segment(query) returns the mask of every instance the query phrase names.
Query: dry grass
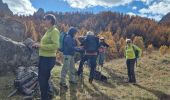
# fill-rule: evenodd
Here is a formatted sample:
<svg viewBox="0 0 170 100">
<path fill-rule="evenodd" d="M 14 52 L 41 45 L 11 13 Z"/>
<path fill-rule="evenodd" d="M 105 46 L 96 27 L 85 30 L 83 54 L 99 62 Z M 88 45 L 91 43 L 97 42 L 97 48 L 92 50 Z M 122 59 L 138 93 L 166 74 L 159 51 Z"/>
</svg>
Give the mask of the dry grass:
<svg viewBox="0 0 170 100">
<path fill-rule="evenodd" d="M 69 85 L 69 89 L 67 91 L 61 88 L 60 89 L 61 93 L 53 99 L 56 100 L 87 100 L 170 100 L 170 84 L 169 86 L 170 80 L 170 55 L 160 56 L 159 56 L 158 52 L 153 52 L 153 53 L 149 55 L 145 55 L 138 63 L 138 67 L 136 69 L 137 83 L 139 84 L 135 85 L 134 85 L 126 83 L 127 77 L 127 69 L 125 65 L 125 59 L 117 59 L 105 64 L 104 68 L 103 73 L 104 74 L 109 77 L 108 83 L 104 83 L 99 81 L 94 81 L 92 85 L 88 83 L 88 78 L 89 70 L 86 66 L 84 69 L 85 70 L 84 75 L 84 80 L 79 79 L 78 84 L 79 85 Z M 5 81 L 0 81 L 0 86 L 1 84 L 0 91 L 0 100 L 7 100 L 6 98 L 7 92 L 8 94 L 11 90 L 11 86 L 7 84 L 14 78 L 11 76 L 3 76 L 5 77 L 0 77 L 0 79 Z M 55 83 L 56 87 L 59 87 L 60 75 L 61 67 L 58 66 L 54 68 L 52 75 L 53 82 Z M 13 98 L 9 99 L 10 100 L 23 100 L 19 98 L 22 96 L 14 96 Z"/>
</svg>

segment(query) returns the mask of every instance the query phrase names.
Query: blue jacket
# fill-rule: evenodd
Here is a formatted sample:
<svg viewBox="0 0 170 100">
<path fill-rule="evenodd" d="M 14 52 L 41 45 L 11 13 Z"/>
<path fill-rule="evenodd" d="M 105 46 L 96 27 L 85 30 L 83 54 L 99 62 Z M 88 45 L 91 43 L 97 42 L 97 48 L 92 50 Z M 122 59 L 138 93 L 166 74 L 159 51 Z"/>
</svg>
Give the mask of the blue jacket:
<svg viewBox="0 0 170 100">
<path fill-rule="evenodd" d="M 65 55 L 69 55 L 73 56 L 75 52 L 77 49 L 76 48 L 77 44 L 75 39 L 74 38 L 75 33 L 76 35 L 77 30 L 74 28 L 70 28 L 70 29 L 67 34 L 65 38 L 64 39 L 64 45 L 63 43 L 64 48 L 63 53 Z"/>
</svg>

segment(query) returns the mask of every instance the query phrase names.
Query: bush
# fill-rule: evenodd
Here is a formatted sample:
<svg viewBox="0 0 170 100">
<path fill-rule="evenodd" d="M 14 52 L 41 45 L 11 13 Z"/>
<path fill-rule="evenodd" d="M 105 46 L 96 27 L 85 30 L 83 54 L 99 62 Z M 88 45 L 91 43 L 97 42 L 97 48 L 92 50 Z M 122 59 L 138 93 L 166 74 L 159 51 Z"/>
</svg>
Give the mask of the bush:
<svg viewBox="0 0 170 100">
<path fill-rule="evenodd" d="M 159 50 L 159 51 L 161 55 L 165 55 L 168 51 L 168 47 L 164 45 L 160 47 Z"/>
</svg>

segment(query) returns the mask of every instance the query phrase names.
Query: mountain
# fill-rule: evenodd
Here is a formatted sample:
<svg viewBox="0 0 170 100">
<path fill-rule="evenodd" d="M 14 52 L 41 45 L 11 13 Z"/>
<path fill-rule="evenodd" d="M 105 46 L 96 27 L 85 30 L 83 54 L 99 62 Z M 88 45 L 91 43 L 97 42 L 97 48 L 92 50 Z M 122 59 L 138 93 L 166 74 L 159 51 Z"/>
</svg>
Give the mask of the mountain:
<svg viewBox="0 0 170 100">
<path fill-rule="evenodd" d="M 164 24 L 170 26 L 170 12 L 162 18 L 159 23 Z"/>
<path fill-rule="evenodd" d="M 7 4 L 2 2 L 2 0 L 0 0 L 0 16 L 7 16 L 5 15 L 9 16 L 13 15 L 13 12 L 9 9 Z"/>
</svg>

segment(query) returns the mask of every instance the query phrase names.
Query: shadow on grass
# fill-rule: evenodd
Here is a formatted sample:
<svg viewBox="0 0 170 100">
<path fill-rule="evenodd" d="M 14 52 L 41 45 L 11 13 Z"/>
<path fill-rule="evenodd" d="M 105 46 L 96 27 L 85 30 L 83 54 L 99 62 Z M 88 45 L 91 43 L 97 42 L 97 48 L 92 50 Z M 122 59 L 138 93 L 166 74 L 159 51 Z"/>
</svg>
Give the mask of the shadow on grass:
<svg viewBox="0 0 170 100">
<path fill-rule="evenodd" d="M 85 88 L 90 95 L 91 95 L 92 99 L 97 100 L 113 100 L 115 99 L 111 98 L 107 95 L 101 92 L 96 86 L 92 84 L 92 85 L 95 90 L 93 90 L 90 88 L 85 84 L 84 85 L 84 90 Z"/>
<path fill-rule="evenodd" d="M 170 100 L 170 95 L 158 90 L 155 90 L 144 87 L 140 85 L 136 84 L 135 86 L 139 88 L 143 89 L 155 95 L 158 99 L 159 100 Z"/>
<path fill-rule="evenodd" d="M 66 95 L 67 89 L 65 89 L 65 88 L 60 86 L 60 100 L 66 100 Z"/>
<path fill-rule="evenodd" d="M 70 100 L 77 100 L 77 84 L 70 84 L 69 89 L 70 87 Z"/>
<path fill-rule="evenodd" d="M 117 85 L 129 86 L 129 83 L 128 85 L 126 81 L 128 81 L 126 80 L 128 79 L 123 76 L 118 75 L 117 76 L 116 71 L 110 72 L 112 71 L 108 68 L 104 68 L 106 71 L 111 77 L 111 79 L 115 81 L 115 83 L 119 84 Z M 112 68 L 112 70 L 113 70 L 113 69 Z M 114 72 L 116 73 L 113 73 Z"/>
<path fill-rule="evenodd" d="M 95 91 L 99 92 L 100 96 L 98 97 L 102 100 L 114 100 L 114 99 L 105 94 L 100 91 L 98 87 L 93 84 L 92 85 L 95 90 Z M 117 97 L 115 96 L 111 95 L 114 97 Z"/>
<path fill-rule="evenodd" d="M 108 96 L 100 91 L 97 87 L 98 86 L 92 85 L 94 84 L 91 85 L 95 90 L 92 89 L 84 83 L 84 77 L 81 77 L 79 81 L 78 86 L 77 88 L 79 92 L 84 93 L 85 93 L 86 90 L 92 98 L 92 99 L 99 100 L 114 100 Z M 102 84 L 104 84 L 103 82 Z"/>
<path fill-rule="evenodd" d="M 69 86 L 70 96 L 70 100 L 77 100 L 77 84 L 70 84 Z M 60 100 L 67 100 L 67 95 L 66 92 L 67 94 L 68 89 L 65 88 L 60 86 Z"/>
</svg>

